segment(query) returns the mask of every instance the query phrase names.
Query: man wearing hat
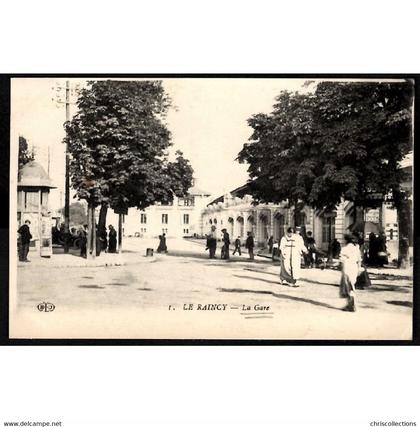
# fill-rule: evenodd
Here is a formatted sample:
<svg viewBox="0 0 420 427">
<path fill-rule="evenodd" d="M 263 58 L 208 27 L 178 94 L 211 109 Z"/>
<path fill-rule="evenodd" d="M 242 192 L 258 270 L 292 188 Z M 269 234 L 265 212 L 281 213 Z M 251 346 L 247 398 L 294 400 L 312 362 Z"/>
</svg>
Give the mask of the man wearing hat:
<svg viewBox="0 0 420 427">
<path fill-rule="evenodd" d="M 229 251 L 230 239 L 229 234 L 228 234 L 226 229 L 224 228 L 221 230 L 223 234 L 222 242 L 223 241 L 222 253 L 221 258 L 226 260 L 230 259 Z"/>
<path fill-rule="evenodd" d="M 29 262 L 28 258 L 27 257 L 29 250 L 30 242 L 32 238 L 32 234 L 31 236 L 29 225 L 32 223 L 28 220 L 26 220 L 24 224 L 18 229 L 18 232 L 20 236 L 19 255 L 19 261 L 25 262 Z"/>
</svg>

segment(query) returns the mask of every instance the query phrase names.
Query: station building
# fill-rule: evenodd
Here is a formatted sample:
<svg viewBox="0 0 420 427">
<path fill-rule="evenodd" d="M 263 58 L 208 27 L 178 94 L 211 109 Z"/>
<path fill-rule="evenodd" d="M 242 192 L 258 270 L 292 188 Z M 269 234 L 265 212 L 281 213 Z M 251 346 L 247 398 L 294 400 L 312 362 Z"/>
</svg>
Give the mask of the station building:
<svg viewBox="0 0 420 427">
<path fill-rule="evenodd" d="M 253 204 L 253 199 L 249 192 L 248 183 L 209 202 L 202 213 L 202 221 L 204 234 L 208 233 L 213 224 L 216 228 L 217 235 L 221 236 L 221 229 L 226 228 L 232 240 L 239 236 L 244 242 L 248 231 L 252 232 L 257 246 L 261 248 L 265 247 L 270 236 L 273 236 L 274 241 L 280 240 L 289 226 L 297 226 L 304 227 L 306 231 L 311 231 L 317 244 L 322 250 L 327 251 L 330 242 L 335 238 L 344 245 L 344 235 L 350 231 L 355 225 L 355 207 L 352 201 L 343 201 L 333 210 L 323 209 L 319 210 L 306 206 L 298 214 L 295 222 L 294 209 L 289 207 L 287 201 L 279 204 L 267 203 Z M 399 237 L 397 215 L 397 211 L 392 206 L 392 200 L 389 199 L 377 207 L 364 210 L 364 226 L 365 240 L 371 231 L 377 234 L 385 232 L 387 240 L 387 249 L 390 254 L 389 260 L 397 259 L 398 253 L 398 241 Z M 400 165 L 407 173 L 407 179 L 401 187 L 412 195 L 412 156 L 409 155 Z"/>
<path fill-rule="evenodd" d="M 167 238 L 200 236 L 204 233 L 201 213 L 208 202 L 210 193 L 198 187 L 196 178 L 194 179 L 193 186 L 189 189 L 188 194 L 184 197 L 174 197 L 172 202 L 165 204 L 161 203 L 157 203 L 143 210 L 132 208 L 128 209 L 127 214 L 123 216 L 123 235 L 127 237 L 146 237 L 155 238 L 165 232 Z M 118 230 L 118 215 L 111 211 L 108 213 L 107 224 L 111 224 Z"/>
</svg>

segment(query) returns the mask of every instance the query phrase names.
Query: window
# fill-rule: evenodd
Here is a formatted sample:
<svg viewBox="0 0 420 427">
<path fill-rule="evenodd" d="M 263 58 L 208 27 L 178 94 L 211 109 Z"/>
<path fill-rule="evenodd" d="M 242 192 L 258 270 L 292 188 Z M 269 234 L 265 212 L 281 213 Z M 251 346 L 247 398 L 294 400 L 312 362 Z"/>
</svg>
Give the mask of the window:
<svg viewBox="0 0 420 427">
<path fill-rule="evenodd" d="M 141 213 L 140 219 L 140 223 L 142 224 L 146 224 L 147 222 L 147 215 L 145 213 Z"/>
<path fill-rule="evenodd" d="M 165 206 L 171 206 L 173 205 L 173 201 L 163 201 L 165 202 L 161 202 L 160 205 Z"/>
<path fill-rule="evenodd" d="M 335 217 L 330 216 L 328 217 L 323 217 L 322 220 L 322 242 L 325 243 L 330 243 L 335 237 Z"/>
<path fill-rule="evenodd" d="M 184 230 L 184 234 L 189 234 L 189 229 L 184 229 L 183 232 Z"/>
<path fill-rule="evenodd" d="M 48 206 L 48 192 L 42 191 L 41 194 L 41 207 L 43 208 L 47 208 Z"/>
<path fill-rule="evenodd" d="M 189 224 L 189 214 L 184 214 L 183 217 L 183 224 Z"/>
<path fill-rule="evenodd" d="M 25 210 L 30 211 L 37 211 L 39 207 L 39 193 L 36 191 L 28 191 L 26 192 L 25 193 L 24 200 Z"/>
<path fill-rule="evenodd" d="M 194 206 L 194 197 L 190 196 L 189 197 L 181 198 L 179 198 L 178 205 L 181 206 Z"/>
<path fill-rule="evenodd" d="M 162 214 L 162 224 L 168 224 L 168 214 Z"/>
<path fill-rule="evenodd" d="M 168 230 L 167 228 L 163 228 L 162 231 L 163 234 L 165 234 L 169 231 Z"/>
</svg>

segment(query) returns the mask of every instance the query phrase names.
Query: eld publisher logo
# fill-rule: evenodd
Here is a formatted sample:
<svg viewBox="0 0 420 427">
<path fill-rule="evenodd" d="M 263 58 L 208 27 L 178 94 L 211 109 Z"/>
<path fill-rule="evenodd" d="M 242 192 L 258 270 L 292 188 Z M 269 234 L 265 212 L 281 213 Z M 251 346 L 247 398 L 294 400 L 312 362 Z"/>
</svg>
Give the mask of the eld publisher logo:
<svg viewBox="0 0 420 427">
<path fill-rule="evenodd" d="M 55 307 L 55 305 L 51 303 L 47 302 L 43 302 L 39 304 L 38 305 L 37 307 L 39 311 L 44 312 L 50 312 L 54 311 Z"/>
</svg>

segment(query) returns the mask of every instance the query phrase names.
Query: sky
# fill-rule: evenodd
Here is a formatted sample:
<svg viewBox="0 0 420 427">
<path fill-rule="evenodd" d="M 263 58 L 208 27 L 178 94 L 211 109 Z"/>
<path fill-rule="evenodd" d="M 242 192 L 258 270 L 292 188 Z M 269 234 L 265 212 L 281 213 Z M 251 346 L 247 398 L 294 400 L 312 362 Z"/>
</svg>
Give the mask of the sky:
<svg viewBox="0 0 420 427">
<path fill-rule="evenodd" d="M 180 149 L 191 163 L 198 186 L 216 197 L 244 184 L 248 180 L 247 165 L 234 161 L 253 131 L 246 122 L 253 114 L 270 112 L 277 96 L 282 90 L 299 91 L 307 91 L 303 86 L 306 79 L 226 78 L 177 78 L 175 79 L 162 79 L 165 90 L 171 98 L 174 106 L 167 114 L 167 125 L 172 135 L 173 151 Z M 51 192 L 51 208 L 56 209 L 64 204 L 64 146 L 62 142 L 64 135 L 65 105 L 56 103 L 57 94 L 64 94 L 63 90 L 57 91 L 56 86 L 65 86 L 65 78 L 56 79 L 46 78 L 18 78 L 12 80 L 12 94 L 11 129 L 15 155 L 17 160 L 17 150 L 18 136 L 22 135 L 28 140 L 30 147 L 35 146 L 36 159 L 47 171 L 49 166 L 49 174 L 57 189 Z M 85 85 L 87 81 L 79 79 L 70 79 L 71 85 Z M 76 112 L 76 106 L 71 107 L 71 116 Z"/>
<path fill-rule="evenodd" d="M 247 166 L 239 164 L 235 159 L 252 132 L 247 123 L 247 119 L 257 113 L 271 111 L 277 95 L 283 90 L 301 90 L 305 80 L 287 79 L 230 79 L 178 78 L 176 79 L 162 79 L 165 90 L 171 98 L 174 107 L 168 113 L 166 121 L 172 135 L 173 151 L 180 149 L 186 158 L 190 160 L 198 186 L 216 197 L 245 183 L 248 179 Z M 51 207 L 56 210 L 64 203 L 64 146 L 62 142 L 64 135 L 65 108 L 63 104 L 56 104 L 57 95 L 64 95 L 64 90 L 57 91 L 57 86 L 65 86 L 65 78 L 56 79 L 48 78 L 19 78 L 12 81 L 12 106 L 11 119 L 12 141 L 16 146 L 14 152 L 16 156 L 18 136 L 22 135 L 27 139 L 30 147 L 34 146 L 37 161 L 48 171 L 56 189 L 51 192 Z M 70 79 L 70 85 L 80 84 L 84 86 L 87 81 L 79 79 Z M 76 107 L 71 105 L 70 114 L 76 113 Z"/>
</svg>

